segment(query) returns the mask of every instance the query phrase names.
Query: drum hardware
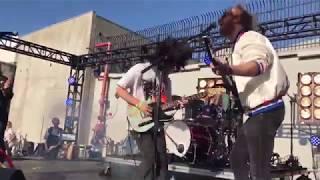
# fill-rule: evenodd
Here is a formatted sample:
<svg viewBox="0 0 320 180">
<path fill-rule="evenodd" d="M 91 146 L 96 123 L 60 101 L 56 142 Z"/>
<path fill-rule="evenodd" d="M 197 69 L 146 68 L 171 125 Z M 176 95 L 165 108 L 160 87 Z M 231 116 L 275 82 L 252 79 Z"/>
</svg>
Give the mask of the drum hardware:
<svg viewBox="0 0 320 180">
<path fill-rule="evenodd" d="M 227 167 L 229 164 L 229 155 L 234 141 L 235 125 L 229 118 L 227 121 L 227 116 L 226 111 L 223 107 L 212 104 L 208 100 L 208 102 L 198 100 L 196 101 L 192 101 L 185 106 L 185 117 L 181 120 L 169 122 L 165 125 L 166 141 L 168 154 L 172 154 L 175 160 L 187 163 L 193 166 L 204 165 L 209 165 L 213 164 L 214 167 L 223 168 Z"/>
<path fill-rule="evenodd" d="M 166 133 L 165 132 L 166 136 L 167 137 L 168 137 L 172 143 L 176 146 L 178 152 L 181 153 L 184 151 L 184 145 L 182 144 L 178 144 L 173 140 L 171 136 Z"/>
</svg>

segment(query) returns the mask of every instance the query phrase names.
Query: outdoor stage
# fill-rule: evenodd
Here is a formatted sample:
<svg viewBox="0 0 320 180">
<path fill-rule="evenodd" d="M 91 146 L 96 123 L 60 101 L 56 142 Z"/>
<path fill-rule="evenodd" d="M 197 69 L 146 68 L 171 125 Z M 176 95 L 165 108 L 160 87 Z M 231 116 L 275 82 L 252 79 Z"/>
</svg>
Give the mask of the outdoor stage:
<svg viewBox="0 0 320 180">
<path fill-rule="evenodd" d="M 110 180 L 132 180 L 135 171 L 134 164 L 134 160 L 126 160 L 122 158 L 108 157 L 106 160 L 106 162 L 93 161 L 73 161 L 55 160 L 49 161 L 38 159 L 17 160 L 14 162 L 17 168 L 22 169 L 25 175 L 27 180 L 75 180 L 73 179 L 82 180 L 88 180 L 86 179 L 95 180 L 107 179 Z M 194 168 L 188 167 L 184 165 L 172 164 L 169 165 L 170 175 L 171 179 L 180 180 L 188 180 L 195 179 L 202 180 L 225 179 L 233 179 L 233 175 L 228 169 L 218 170 L 213 170 Z M 277 171 L 273 171 L 273 176 L 278 178 L 288 176 L 290 176 L 290 170 L 279 170 Z M 111 176 L 100 176 L 99 173 L 109 164 L 105 162 L 111 163 Z M 295 170 L 293 174 L 300 174 L 306 172 L 306 169 Z M 136 161 L 136 164 L 139 164 L 139 161 Z"/>
</svg>

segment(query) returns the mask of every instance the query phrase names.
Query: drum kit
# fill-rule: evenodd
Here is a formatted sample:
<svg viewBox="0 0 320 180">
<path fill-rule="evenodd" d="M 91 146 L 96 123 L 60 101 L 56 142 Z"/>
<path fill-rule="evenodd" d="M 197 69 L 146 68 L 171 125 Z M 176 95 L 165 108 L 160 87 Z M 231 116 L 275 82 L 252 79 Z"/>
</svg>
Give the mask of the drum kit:
<svg viewBox="0 0 320 180">
<path fill-rule="evenodd" d="M 174 121 L 167 123 L 164 128 L 165 132 L 167 151 L 170 156 L 172 161 L 185 162 L 193 166 L 209 164 L 219 168 L 229 167 L 229 155 L 235 139 L 235 127 L 230 121 L 226 119 L 226 112 L 222 106 L 218 106 L 211 103 L 200 100 L 195 100 L 190 102 L 180 111 L 184 111 L 184 113 L 180 113 L 180 117 L 176 117 Z"/>
</svg>

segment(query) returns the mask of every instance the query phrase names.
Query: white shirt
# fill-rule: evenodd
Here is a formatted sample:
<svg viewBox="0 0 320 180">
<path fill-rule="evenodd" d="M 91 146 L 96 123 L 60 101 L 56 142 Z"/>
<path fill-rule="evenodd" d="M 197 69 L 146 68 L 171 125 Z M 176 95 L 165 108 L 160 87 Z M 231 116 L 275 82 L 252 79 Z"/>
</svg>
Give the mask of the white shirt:
<svg viewBox="0 0 320 180">
<path fill-rule="evenodd" d="M 129 69 L 127 73 L 125 73 L 122 77 L 117 83 L 117 85 L 121 87 L 129 90 L 129 94 L 133 96 L 142 101 L 146 99 L 144 91 L 143 81 L 151 82 L 155 80 L 156 78 L 156 73 L 154 69 L 152 68 L 144 73 L 143 75 L 142 72 L 146 67 L 150 66 L 149 62 L 145 63 L 140 63 L 133 66 Z M 171 93 L 171 89 L 170 80 L 168 86 L 166 89 L 166 95 L 171 96 L 170 93 Z"/>
<path fill-rule="evenodd" d="M 254 31 L 250 31 L 243 34 L 236 43 L 234 47 L 234 51 L 232 54 L 232 64 L 237 65 L 251 61 L 256 61 L 260 67 L 261 71 L 260 75 L 254 77 L 234 76 L 234 79 L 236 83 L 240 98 L 242 104 L 245 109 L 251 109 L 256 107 L 262 104 L 267 101 L 273 100 L 282 96 L 285 95 L 289 87 L 289 81 L 286 73 L 280 62 L 276 52 L 271 43 L 265 36 Z"/>
</svg>

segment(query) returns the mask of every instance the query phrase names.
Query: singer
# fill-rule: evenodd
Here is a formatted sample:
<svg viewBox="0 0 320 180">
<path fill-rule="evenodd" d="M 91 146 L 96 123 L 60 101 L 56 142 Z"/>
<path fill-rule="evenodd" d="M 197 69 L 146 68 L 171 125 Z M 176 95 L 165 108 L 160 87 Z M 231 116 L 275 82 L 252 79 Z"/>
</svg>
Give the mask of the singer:
<svg viewBox="0 0 320 180">
<path fill-rule="evenodd" d="M 216 73 L 222 75 L 233 75 L 239 94 L 242 106 L 249 118 L 245 122 L 238 132 L 238 136 L 232 150 L 230 158 L 231 162 L 231 167 L 234 173 L 236 180 L 271 180 L 270 173 L 270 161 L 274 146 L 274 139 L 278 128 L 284 119 L 285 110 L 282 98 L 287 92 L 289 86 L 289 82 L 286 74 L 280 62 L 276 52 L 269 40 L 260 33 L 253 31 L 253 18 L 242 6 L 238 5 L 226 11 L 219 21 L 220 29 L 220 33 L 233 43 L 232 64 L 219 62 L 216 66 L 211 66 Z M 220 95 L 215 98 L 220 98 Z"/>
</svg>

